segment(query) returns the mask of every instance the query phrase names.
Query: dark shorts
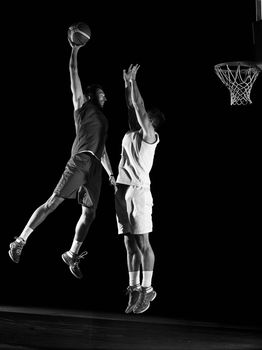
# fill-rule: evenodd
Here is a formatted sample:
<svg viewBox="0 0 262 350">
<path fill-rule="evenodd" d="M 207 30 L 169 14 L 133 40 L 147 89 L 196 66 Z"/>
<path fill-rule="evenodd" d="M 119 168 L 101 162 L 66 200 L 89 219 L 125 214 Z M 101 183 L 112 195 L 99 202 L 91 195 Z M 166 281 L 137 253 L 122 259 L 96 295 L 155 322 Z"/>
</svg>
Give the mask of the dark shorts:
<svg viewBox="0 0 262 350">
<path fill-rule="evenodd" d="M 78 203 L 84 206 L 97 208 L 101 190 L 102 168 L 100 161 L 95 158 L 91 153 L 79 153 L 71 157 L 67 163 L 64 171 L 54 191 L 57 196 L 68 199 L 78 198 Z"/>
</svg>

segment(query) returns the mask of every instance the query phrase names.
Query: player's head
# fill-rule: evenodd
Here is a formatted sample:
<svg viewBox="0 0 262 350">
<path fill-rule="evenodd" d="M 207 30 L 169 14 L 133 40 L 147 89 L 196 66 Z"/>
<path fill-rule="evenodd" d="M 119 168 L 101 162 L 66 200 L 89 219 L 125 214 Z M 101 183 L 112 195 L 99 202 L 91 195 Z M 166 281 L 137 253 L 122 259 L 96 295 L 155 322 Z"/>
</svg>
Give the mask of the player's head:
<svg viewBox="0 0 262 350">
<path fill-rule="evenodd" d="M 159 109 L 154 107 L 155 108 L 152 108 L 147 111 L 149 118 L 150 119 L 155 130 L 156 130 L 163 124 L 165 120 L 165 116 L 164 115 Z"/>
<path fill-rule="evenodd" d="M 87 86 L 87 87 L 84 93 L 84 94 L 88 101 L 90 101 L 96 105 L 100 107 L 103 107 L 104 104 L 106 100 L 107 100 L 104 92 L 102 87 L 98 84 L 94 84 Z"/>
</svg>

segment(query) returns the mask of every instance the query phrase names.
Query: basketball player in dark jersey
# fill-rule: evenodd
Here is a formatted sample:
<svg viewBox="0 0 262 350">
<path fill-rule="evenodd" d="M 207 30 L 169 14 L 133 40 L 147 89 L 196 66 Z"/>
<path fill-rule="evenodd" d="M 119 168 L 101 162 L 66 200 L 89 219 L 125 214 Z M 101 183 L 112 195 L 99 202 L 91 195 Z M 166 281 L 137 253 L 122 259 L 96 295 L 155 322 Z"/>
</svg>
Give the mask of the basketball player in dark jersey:
<svg viewBox="0 0 262 350">
<path fill-rule="evenodd" d="M 22 250 L 29 236 L 46 218 L 53 211 L 67 198 L 77 198 L 78 202 L 82 207 L 82 213 L 76 225 L 75 232 L 71 247 L 68 251 L 62 254 L 62 259 L 69 267 L 72 274 L 77 278 L 82 278 L 83 276 L 79 266 L 79 262 L 87 253 L 86 251 L 81 254 L 79 252 L 95 216 L 100 194 L 102 174 L 102 166 L 106 170 L 111 184 L 116 188 L 116 184 L 109 158 L 105 147 L 108 128 L 108 123 L 106 118 L 102 111 L 106 98 L 104 91 L 99 85 L 91 85 L 83 93 L 81 82 L 79 77 L 77 60 L 78 52 L 81 46 L 76 46 L 70 40 L 71 52 L 69 64 L 69 68 L 74 109 L 74 117 L 76 134 L 71 151 L 71 156 L 67 163 L 61 178 L 53 192 L 52 196 L 33 213 L 19 237 L 15 237 L 15 241 L 10 244 L 9 256 L 16 263 L 19 263 Z"/>
</svg>

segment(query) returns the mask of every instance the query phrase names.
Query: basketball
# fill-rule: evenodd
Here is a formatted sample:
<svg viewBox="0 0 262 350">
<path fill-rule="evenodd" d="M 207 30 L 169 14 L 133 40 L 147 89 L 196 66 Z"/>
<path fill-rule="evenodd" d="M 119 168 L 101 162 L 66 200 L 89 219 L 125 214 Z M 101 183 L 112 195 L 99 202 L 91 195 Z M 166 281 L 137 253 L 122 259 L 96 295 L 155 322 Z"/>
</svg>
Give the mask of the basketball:
<svg viewBox="0 0 262 350">
<path fill-rule="evenodd" d="M 90 28 L 86 23 L 82 22 L 78 22 L 78 23 L 71 25 L 68 30 L 68 37 L 70 41 L 76 45 L 83 45 L 87 43 L 90 40 L 91 36 L 91 32 Z"/>
</svg>

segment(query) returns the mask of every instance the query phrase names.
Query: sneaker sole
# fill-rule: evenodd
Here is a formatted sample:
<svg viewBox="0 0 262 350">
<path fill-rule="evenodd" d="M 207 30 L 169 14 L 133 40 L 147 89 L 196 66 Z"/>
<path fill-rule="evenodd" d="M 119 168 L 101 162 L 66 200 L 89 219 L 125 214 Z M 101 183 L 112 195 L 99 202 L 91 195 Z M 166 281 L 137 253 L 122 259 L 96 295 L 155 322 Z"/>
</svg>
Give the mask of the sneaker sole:
<svg viewBox="0 0 262 350">
<path fill-rule="evenodd" d="M 75 274 L 70 265 L 69 268 L 71 272 L 77 279 L 81 279 L 83 276 L 79 276 Z"/>
<path fill-rule="evenodd" d="M 9 249 L 8 253 L 11 259 L 14 263 L 19 263 L 20 258 L 19 260 L 18 258 L 18 261 L 15 260 L 12 255 L 10 250 Z"/>
<path fill-rule="evenodd" d="M 125 313 L 128 314 L 132 312 L 134 308 L 135 304 L 132 306 L 131 306 L 125 310 Z"/>
</svg>

